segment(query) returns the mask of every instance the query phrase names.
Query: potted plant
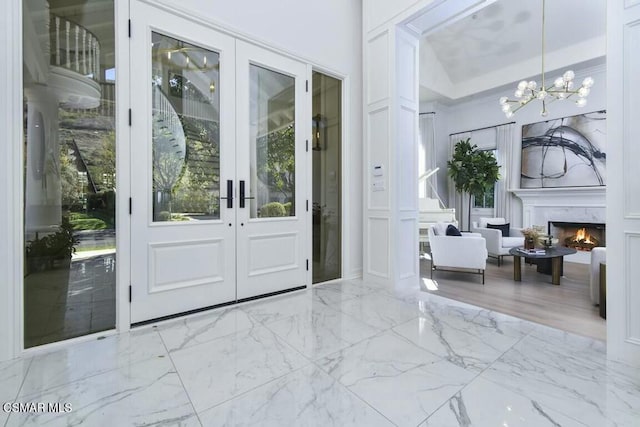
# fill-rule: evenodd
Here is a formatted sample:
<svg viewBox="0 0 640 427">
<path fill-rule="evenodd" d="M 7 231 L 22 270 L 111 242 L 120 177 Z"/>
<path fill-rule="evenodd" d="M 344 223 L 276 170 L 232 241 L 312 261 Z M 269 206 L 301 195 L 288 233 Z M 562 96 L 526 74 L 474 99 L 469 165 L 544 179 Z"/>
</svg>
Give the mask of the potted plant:
<svg viewBox="0 0 640 427">
<path fill-rule="evenodd" d="M 73 236 L 73 228 L 67 216 L 63 216 L 61 224 L 57 231 L 40 238 L 37 237 L 27 243 L 26 250 L 27 268 L 28 272 L 50 269 L 58 267 L 68 267 L 73 253 L 75 253 L 75 246 L 79 241 Z"/>
<path fill-rule="evenodd" d="M 522 229 L 522 233 L 524 236 L 524 249 L 534 249 L 538 243 L 540 238 L 544 235 L 544 230 L 542 226 L 531 226 L 533 227 Z"/>
<path fill-rule="evenodd" d="M 469 198 L 468 221 L 467 227 L 470 226 L 472 196 L 478 197 L 482 197 L 485 192 L 492 190 L 499 177 L 499 167 L 495 158 L 490 151 L 479 150 L 476 145 L 472 145 L 469 137 L 465 140 L 460 140 L 455 146 L 452 159 L 447 162 L 449 176 L 454 182 L 456 191 L 460 193 L 467 193 Z"/>
</svg>

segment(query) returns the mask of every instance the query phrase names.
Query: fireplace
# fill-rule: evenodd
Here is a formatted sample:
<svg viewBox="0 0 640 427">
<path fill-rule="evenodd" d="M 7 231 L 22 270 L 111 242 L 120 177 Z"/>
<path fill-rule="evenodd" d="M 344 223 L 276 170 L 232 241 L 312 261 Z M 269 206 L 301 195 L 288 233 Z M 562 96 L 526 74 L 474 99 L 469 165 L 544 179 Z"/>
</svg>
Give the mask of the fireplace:
<svg viewBox="0 0 640 427">
<path fill-rule="evenodd" d="M 570 222 L 556 221 L 548 221 L 548 233 L 558 240 L 558 245 L 573 248 L 577 250 L 586 252 L 590 251 L 595 247 L 606 246 L 606 225 L 602 223 Z"/>
</svg>

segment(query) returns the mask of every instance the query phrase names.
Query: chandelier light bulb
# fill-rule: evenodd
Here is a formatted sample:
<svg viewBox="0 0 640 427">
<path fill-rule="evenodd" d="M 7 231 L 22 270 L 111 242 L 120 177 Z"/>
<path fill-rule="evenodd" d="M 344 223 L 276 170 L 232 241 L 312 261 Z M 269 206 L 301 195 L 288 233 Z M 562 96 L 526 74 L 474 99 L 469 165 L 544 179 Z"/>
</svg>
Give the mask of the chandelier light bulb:
<svg viewBox="0 0 640 427">
<path fill-rule="evenodd" d="M 517 98 L 521 98 L 523 95 L 523 91 L 519 89 L 515 91 L 514 96 Z"/>
<path fill-rule="evenodd" d="M 529 81 L 527 85 L 527 88 L 530 90 L 535 90 L 537 87 L 537 83 L 534 81 Z"/>
<path fill-rule="evenodd" d="M 511 110 L 511 109 L 510 105 L 506 104 L 502 106 L 502 111 L 506 113 Z"/>
<path fill-rule="evenodd" d="M 573 81 L 569 81 L 567 84 L 567 88 L 568 90 L 572 90 L 574 86 L 574 85 Z"/>
<path fill-rule="evenodd" d="M 504 105 L 507 104 L 508 98 L 504 96 L 499 99 L 499 101 L 500 105 Z"/>
<path fill-rule="evenodd" d="M 590 89 L 586 87 L 582 86 L 578 91 L 578 96 L 583 98 L 589 95 L 590 91 Z"/>
<path fill-rule="evenodd" d="M 527 87 L 527 82 L 523 80 L 518 83 L 517 89 L 521 91 L 524 91 Z"/>
<path fill-rule="evenodd" d="M 558 77 L 554 82 L 554 86 L 557 88 L 562 88 L 564 85 L 564 81 L 562 77 Z"/>
<path fill-rule="evenodd" d="M 585 98 L 581 98 L 576 101 L 576 103 L 577 107 L 581 107 L 580 108 L 584 107 L 587 103 L 587 99 Z"/>
<path fill-rule="evenodd" d="M 543 109 L 540 114 L 541 114 L 542 117 L 547 117 L 548 115 L 548 113 L 546 109 Z"/>
<path fill-rule="evenodd" d="M 565 82 L 569 82 L 573 80 L 575 76 L 575 73 L 571 70 L 567 70 L 563 75 L 563 79 Z"/>
<path fill-rule="evenodd" d="M 592 87 L 594 83 L 594 79 L 590 77 L 588 77 L 584 79 L 582 85 L 587 88 L 591 88 Z"/>
<path fill-rule="evenodd" d="M 512 117 L 514 113 L 511 111 L 507 111 L 505 115 L 506 115 L 507 118 L 511 118 Z"/>
</svg>

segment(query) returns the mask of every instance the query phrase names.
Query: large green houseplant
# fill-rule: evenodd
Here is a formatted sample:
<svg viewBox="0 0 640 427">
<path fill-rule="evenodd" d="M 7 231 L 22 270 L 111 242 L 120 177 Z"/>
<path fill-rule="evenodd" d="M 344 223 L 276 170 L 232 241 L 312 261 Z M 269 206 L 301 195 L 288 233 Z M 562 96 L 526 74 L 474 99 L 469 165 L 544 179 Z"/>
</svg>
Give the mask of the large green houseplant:
<svg viewBox="0 0 640 427">
<path fill-rule="evenodd" d="M 476 145 L 472 145 L 469 137 L 465 140 L 460 140 L 455 146 L 452 159 L 447 162 L 449 176 L 454 182 L 456 191 L 462 194 L 467 193 L 469 198 L 468 219 L 468 226 L 470 226 L 472 196 L 481 197 L 488 191 L 492 190 L 499 177 L 499 167 L 495 158 L 490 151 L 479 150 Z"/>
</svg>

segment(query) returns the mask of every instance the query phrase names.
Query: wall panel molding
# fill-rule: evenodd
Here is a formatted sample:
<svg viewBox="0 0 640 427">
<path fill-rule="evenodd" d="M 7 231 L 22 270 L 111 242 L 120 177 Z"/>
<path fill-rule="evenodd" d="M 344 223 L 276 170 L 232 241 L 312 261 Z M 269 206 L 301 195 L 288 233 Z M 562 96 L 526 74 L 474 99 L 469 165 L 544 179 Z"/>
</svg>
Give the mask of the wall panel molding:
<svg viewBox="0 0 640 427">
<path fill-rule="evenodd" d="M 637 163 L 640 158 L 640 130 L 635 123 L 640 112 L 640 82 L 637 77 L 640 73 L 640 56 L 637 51 L 640 41 L 640 19 L 625 25 L 623 37 L 624 41 L 623 66 L 623 82 L 625 87 L 623 103 L 624 107 L 624 134 L 623 153 L 624 163 L 623 167 L 625 203 L 625 218 L 634 219 L 640 219 L 640 197 L 636 196 L 640 193 L 640 180 L 636 179 L 637 175 Z"/>
<path fill-rule="evenodd" d="M 640 310 L 637 309 L 640 305 L 640 286 L 637 285 L 640 283 L 640 265 L 637 261 L 636 255 L 640 253 L 640 232 L 625 232 L 625 239 L 624 250 L 625 258 L 624 289 L 625 287 L 624 295 L 626 303 L 626 329 L 625 338 L 628 342 L 640 345 Z"/>
<path fill-rule="evenodd" d="M 389 31 L 385 31 L 380 34 L 368 40 L 366 48 L 367 50 L 367 70 L 366 99 L 367 104 L 372 104 L 389 98 L 391 86 L 390 83 L 390 58 L 389 54 L 390 50 L 390 36 Z"/>
</svg>

